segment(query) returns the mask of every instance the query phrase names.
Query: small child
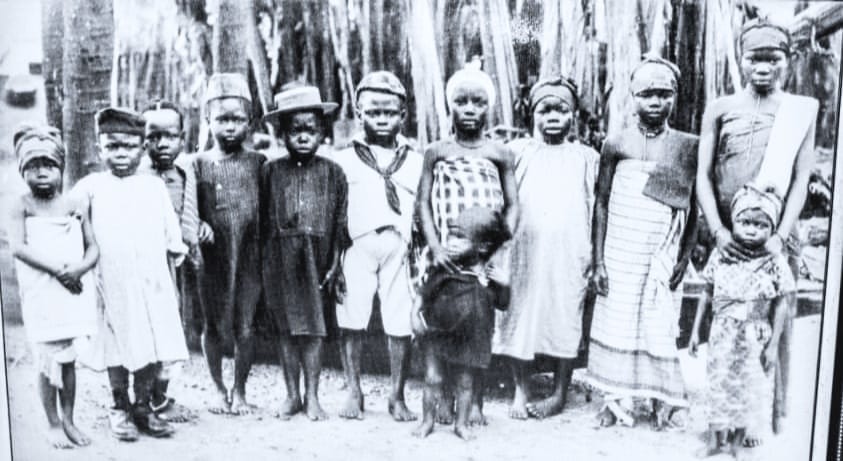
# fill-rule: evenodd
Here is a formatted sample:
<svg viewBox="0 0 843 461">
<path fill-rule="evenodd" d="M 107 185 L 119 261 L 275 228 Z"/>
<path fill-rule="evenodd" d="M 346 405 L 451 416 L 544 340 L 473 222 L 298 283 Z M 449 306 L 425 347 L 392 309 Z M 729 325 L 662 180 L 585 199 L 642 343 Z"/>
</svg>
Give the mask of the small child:
<svg viewBox="0 0 843 461">
<path fill-rule="evenodd" d="M 329 417 L 319 404 L 318 393 L 323 341 L 336 331 L 335 300 L 343 289 L 341 255 L 351 244 L 347 224 L 348 186 L 342 168 L 331 160 L 315 155 L 322 139 L 324 116 L 337 108 L 337 103 L 322 103 L 317 87 L 303 86 L 283 91 L 275 96 L 276 110 L 267 114 L 268 120 L 277 121 L 288 155 L 269 162 L 261 170 L 261 239 L 263 243 L 263 276 L 266 299 L 279 334 L 287 396 L 279 412 L 279 417 L 287 419 L 303 410 L 312 421 L 319 421 Z M 299 384 L 301 367 L 305 369 L 305 396 L 302 400 Z"/>
<path fill-rule="evenodd" d="M 419 336 L 426 366 L 423 405 L 423 422 L 412 434 L 418 437 L 427 437 L 433 430 L 438 405 L 442 405 L 442 387 L 447 375 L 451 377 L 456 395 L 456 417 L 454 431 L 462 439 L 469 440 L 475 438 L 469 427 L 469 414 L 474 401 L 474 383 L 491 360 L 491 344 L 494 325 L 494 308 L 504 310 L 509 302 L 509 290 L 495 270 L 487 272 L 489 258 L 510 236 L 506 226 L 498 212 L 484 207 L 472 207 L 463 211 L 450 225 L 445 250 L 458 271 L 453 272 L 439 266 L 430 273 L 412 313 L 411 320 L 414 333 Z M 446 375 L 446 367 L 451 369 Z"/>
<path fill-rule="evenodd" d="M 701 456 L 710 456 L 723 452 L 726 446 L 734 457 L 743 444 L 747 428 L 761 428 L 766 421 L 768 428 L 773 409 L 773 396 L 774 370 L 778 363 L 778 348 L 785 321 L 784 313 L 796 289 L 794 279 L 784 254 L 766 254 L 743 261 L 736 261 L 720 249 L 712 254 L 701 275 L 707 283 L 707 289 L 699 301 L 688 352 L 695 357 L 699 343 L 699 330 L 707 302 L 711 298 L 713 319 L 708 342 L 707 365 L 708 382 L 706 399 L 710 433 L 708 444 L 701 452 Z M 735 194 L 731 206 L 732 232 L 736 241 L 745 247 L 754 250 L 763 248 L 776 229 L 783 204 L 773 189 L 763 191 L 752 185 L 746 185 Z"/>
<path fill-rule="evenodd" d="M 94 368 L 107 368 L 114 404 L 109 416 L 110 430 L 117 439 L 127 441 L 138 439 L 138 429 L 154 437 L 167 437 L 174 431 L 167 422 L 158 418 L 150 405 L 151 391 L 160 365 L 187 360 L 188 354 L 179 314 L 176 289 L 171 276 L 170 264 L 179 265 L 188 251 L 183 243 L 178 221 L 165 186 L 159 178 L 136 174 L 143 152 L 144 118 L 136 112 L 120 108 L 106 108 L 96 113 L 96 130 L 100 157 L 110 171 L 89 174 L 75 185 L 74 192 L 83 198 L 101 251 L 99 262 L 99 282 L 103 302 L 100 327 L 95 344 L 98 355 L 92 362 Z M 135 403 L 131 404 L 128 392 L 130 371 L 134 378 Z"/>
<path fill-rule="evenodd" d="M 186 321 L 194 318 L 196 297 L 196 282 L 195 257 L 197 249 L 197 219 L 195 189 L 187 190 L 186 186 L 188 174 L 192 174 L 191 165 L 182 155 L 184 135 L 182 115 L 174 104 L 164 101 L 158 101 L 143 112 L 145 122 L 145 145 L 148 155 L 142 158 L 138 171 L 145 174 L 155 175 L 163 180 L 169 194 L 174 210 L 180 221 L 183 241 L 189 248 L 190 264 L 183 264 L 178 268 L 173 268 L 174 281 L 179 292 L 180 310 L 184 323 L 188 328 L 193 325 Z M 151 405 L 153 409 L 161 418 L 171 422 L 181 423 L 189 421 L 193 416 L 190 411 L 166 395 L 170 379 L 176 371 L 159 364 L 159 370 L 152 390 Z"/>
<path fill-rule="evenodd" d="M 206 118 L 215 140 L 213 148 L 196 155 L 193 164 L 193 174 L 188 176 L 186 190 L 196 190 L 199 223 L 197 240 L 200 244 L 203 263 L 200 273 L 200 299 L 203 315 L 202 347 L 217 394 L 217 399 L 209 409 L 213 414 L 251 414 L 257 408 L 246 401 L 246 384 L 254 357 L 254 338 L 253 323 L 261 293 L 258 185 L 261 167 L 266 160 L 264 155 L 246 149 L 244 145 L 249 131 L 251 96 L 246 78 L 236 73 L 223 73 L 210 76 L 205 95 Z M 234 385 L 230 393 L 222 379 L 222 362 L 224 347 L 234 337 Z"/>
<path fill-rule="evenodd" d="M 453 272 L 458 270 L 444 248 L 448 233 L 448 221 L 455 218 L 464 210 L 473 206 L 483 206 L 502 213 L 508 230 L 514 229 L 519 207 L 514 172 L 514 156 L 509 148 L 486 138 L 484 133 L 488 112 L 494 103 L 495 93 L 493 82 L 485 72 L 473 69 L 463 69 L 455 73 L 446 84 L 446 95 L 452 118 L 454 138 L 435 142 L 426 150 L 417 197 L 417 204 L 422 231 L 430 254 L 432 266 L 444 268 Z M 470 424 L 483 424 L 482 405 L 482 382 L 478 379 Z M 449 424 L 453 419 L 453 405 L 440 405 L 439 422 Z M 506 266 L 504 252 L 500 252 L 491 259 L 494 265 Z"/>
<path fill-rule="evenodd" d="M 49 442 L 55 449 L 89 445 L 91 440 L 75 426 L 73 419 L 76 386 L 75 365 L 77 354 L 77 339 L 93 335 L 96 331 L 96 288 L 90 271 L 96 263 L 99 253 L 88 218 L 80 203 L 62 194 L 62 174 L 65 162 L 65 148 L 51 131 L 32 126 L 17 133 L 15 146 L 20 173 L 31 190 L 19 198 L 12 208 L 8 229 L 9 242 L 16 264 L 24 323 L 37 362 L 39 394 L 49 422 Z M 57 396 L 61 409 L 61 418 L 57 411 Z"/>
</svg>

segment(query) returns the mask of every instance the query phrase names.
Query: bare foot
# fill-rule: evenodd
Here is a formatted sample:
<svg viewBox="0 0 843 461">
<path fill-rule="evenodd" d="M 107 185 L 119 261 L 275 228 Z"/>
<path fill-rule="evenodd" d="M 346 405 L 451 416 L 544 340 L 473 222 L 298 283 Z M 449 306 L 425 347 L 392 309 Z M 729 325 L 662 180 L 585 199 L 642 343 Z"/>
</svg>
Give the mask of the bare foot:
<svg viewBox="0 0 843 461">
<path fill-rule="evenodd" d="M 415 429 L 413 430 L 412 435 L 419 438 L 425 438 L 433 432 L 434 426 L 434 420 L 425 420 Z"/>
<path fill-rule="evenodd" d="M 257 405 L 250 404 L 245 400 L 245 396 L 235 394 L 232 398 L 232 402 L 230 408 L 230 413 L 233 415 L 249 415 L 255 413 L 258 409 Z"/>
<path fill-rule="evenodd" d="M 294 415 L 302 411 L 304 407 L 300 398 L 296 398 L 288 397 L 282 404 L 277 415 L 277 417 L 283 420 L 288 420 Z"/>
<path fill-rule="evenodd" d="M 361 392 L 352 392 L 349 393 L 344 406 L 339 413 L 339 416 L 346 419 L 356 419 L 363 420 L 364 402 L 364 397 Z"/>
<path fill-rule="evenodd" d="M 159 411 L 156 411 L 156 415 L 161 419 L 171 423 L 185 423 L 197 419 L 198 416 L 191 410 L 183 405 L 177 403 L 172 399 L 168 399 L 168 402 L 165 408 Z"/>
<path fill-rule="evenodd" d="M 615 425 L 618 419 L 615 416 L 608 408 L 604 407 L 598 414 L 597 416 L 599 420 L 600 427 L 609 427 Z"/>
<path fill-rule="evenodd" d="M 743 446 L 747 448 L 752 448 L 760 446 L 763 442 L 761 438 L 753 435 L 748 435 L 744 437 Z"/>
<path fill-rule="evenodd" d="M 552 395 L 537 402 L 527 404 L 526 408 L 530 415 L 536 418 L 541 419 L 561 413 L 565 406 L 565 400 L 563 396 L 559 395 Z"/>
<path fill-rule="evenodd" d="M 467 425 L 471 427 L 476 426 L 486 426 L 488 423 L 479 405 L 472 405 L 469 413 Z"/>
<path fill-rule="evenodd" d="M 696 458 L 705 458 L 717 455 L 723 452 L 722 447 L 718 446 L 708 445 L 699 449 L 695 453 Z"/>
<path fill-rule="evenodd" d="M 72 449 L 76 447 L 65 433 L 61 425 L 57 426 L 49 427 L 47 434 L 47 440 L 50 446 L 56 449 Z"/>
<path fill-rule="evenodd" d="M 390 399 L 388 405 L 388 409 L 393 418 L 397 422 L 408 422 L 417 420 L 417 415 L 411 412 L 407 407 L 403 400 L 398 400 Z"/>
<path fill-rule="evenodd" d="M 212 404 L 208 409 L 209 413 L 220 415 L 225 414 L 229 414 L 231 411 L 231 402 L 227 391 L 218 391 L 216 400 L 215 404 Z"/>
<path fill-rule="evenodd" d="M 308 417 L 312 421 L 320 421 L 328 419 L 328 414 L 324 411 L 319 403 L 318 399 L 314 398 L 308 399 L 304 402 L 304 409 Z"/>
<path fill-rule="evenodd" d="M 439 404 L 436 413 L 436 422 L 443 425 L 449 425 L 453 424 L 455 416 L 454 411 L 453 405 L 453 401 L 445 400 Z"/>
<path fill-rule="evenodd" d="M 66 436 L 70 441 L 79 446 L 87 446 L 91 444 L 91 439 L 75 426 L 72 422 L 65 420 L 62 424 L 63 431 Z"/>
<path fill-rule="evenodd" d="M 466 441 L 474 440 L 476 437 L 472 430 L 470 430 L 468 426 L 457 425 L 454 427 L 454 431 L 457 436 Z"/>
<path fill-rule="evenodd" d="M 528 418 L 527 399 L 525 394 L 521 392 L 516 391 L 511 404 L 509 410 L 508 414 L 510 418 L 518 420 L 525 420 Z"/>
</svg>

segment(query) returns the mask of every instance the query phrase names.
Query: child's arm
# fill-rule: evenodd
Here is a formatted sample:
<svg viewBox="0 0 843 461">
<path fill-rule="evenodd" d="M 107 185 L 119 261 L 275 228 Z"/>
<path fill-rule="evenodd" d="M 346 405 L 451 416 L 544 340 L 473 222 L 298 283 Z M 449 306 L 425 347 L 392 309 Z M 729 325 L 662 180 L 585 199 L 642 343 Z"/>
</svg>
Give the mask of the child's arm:
<svg viewBox="0 0 843 461">
<path fill-rule="evenodd" d="M 517 186 L 515 178 L 515 166 L 514 155 L 509 148 L 501 148 L 500 157 L 496 163 L 499 169 L 499 174 L 501 178 L 501 185 L 503 190 L 504 204 L 504 213 L 505 221 L 511 234 L 514 233 L 519 215 L 519 204 L 517 194 Z"/>
<path fill-rule="evenodd" d="M 692 194 L 687 220 L 680 243 L 679 251 L 677 261 L 672 274 L 669 285 L 671 290 L 675 290 L 682 281 L 692 254 L 697 242 L 699 223 L 699 213 L 696 202 L 695 193 Z"/>
<path fill-rule="evenodd" d="M 613 178 L 615 171 L 617 160 L 608 140 L 604 144 L 601 155 L 595 195 L 595 205 L 593 214 L 592 233 L 592 283 L 597 293 L 604 296 L 608 294 L 608 277 L 604 262 L 604 246 L 607 226 L 608 212 L 608 206 Z"/>
<path fill-rule="evenodd" d="M 763 352 L 762 361 L 765 371 L 768 371 L 776 366 L 778 362 L 778 353 L 780 339 L 784 328 L 785 317 L 787 314 L 787 309 L 795 293 L 787 293 L 776 297 L 772 302 L 772 308 L 774 312 L 774 318 L 771 338 Z"/>
<path fill-rule="evenodd" d="M 447 254 L 439 241 L 434 222 L 431 199 L 433 180 L 433 171 L 438 155 L 435 149 L 429 147 L 425 153 L 423 167 L 418 190 L 416 207 L 420 218 L 423 235 L 431 252 L 434 267 L 442 267 L 451 272 L 455 272 L 459 270 Z"/>
<path fill-rule="evenodd" d="M 695 316 L 688 348 L 689 355 L 696 358 L 698 347 L 700 343 L 699 334 L 703 318 L 706 311 L 707 305 L 711 296 L 712 287 L 711 285 L 707 285 L 706 289 L 701 292 L 697 305 Z"/>
<path fill-rule="evenodd" d="M 22 196 L 12 208 L 9 218 L 7 231 L 10 249 L 13 257 L 17 258 L 35 269 L 43 271 L 54 277 L 60 272 L 64 265 L 64 262 L 57 261 L 48 254 L 26 243 L 25 230 L 25 220 L 26 208 L 24 203 L 25 199 Z"/>
<path fill-rule="evenodd" d="M 64 274 L 58 276 L 65 275 L 77 281 L 87 272 L 93 268 L 97 262 L 99 257 L 99 248 L 97 243 L 95 237 L 90 220 L 89 205 L 86 201 L 80 208 L 81 212 L 80 214 L 81 226 L 85 250 L 82 260 L 76 264 L 70 265 L 65 267 Z"/>
</svg>

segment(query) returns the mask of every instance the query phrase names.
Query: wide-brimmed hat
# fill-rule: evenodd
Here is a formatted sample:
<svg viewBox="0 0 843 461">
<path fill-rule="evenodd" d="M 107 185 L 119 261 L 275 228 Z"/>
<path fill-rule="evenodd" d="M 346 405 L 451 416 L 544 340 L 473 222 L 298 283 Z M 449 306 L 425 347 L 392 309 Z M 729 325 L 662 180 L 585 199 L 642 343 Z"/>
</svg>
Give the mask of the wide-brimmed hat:
<svg viewBox="0 0 843 461">
<path fill-rule="evenodd" d="M 338 104 L 333 102 L 323 102 L 318 88 L 313 86 L 299 86 L 281 92 L 275 95 L 274 100 L 275 110 L 268 112 L 263 119 L 276 119 L 278 116 L 294 112 L 307 111 L 321 111 L 323 115 L 330 113 L 338 107 Z"/>
</svg>

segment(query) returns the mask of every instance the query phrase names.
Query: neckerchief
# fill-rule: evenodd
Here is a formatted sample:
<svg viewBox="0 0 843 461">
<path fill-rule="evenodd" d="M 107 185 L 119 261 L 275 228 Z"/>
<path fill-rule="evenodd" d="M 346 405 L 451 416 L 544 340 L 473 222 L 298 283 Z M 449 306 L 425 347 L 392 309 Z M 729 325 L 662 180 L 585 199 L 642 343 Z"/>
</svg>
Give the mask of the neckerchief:
<svg viewBox="0 0 843 461">
<path fill-rule="evenodd" d="M 397 149 L 396 154 L 391 163 L 384 169 L 380 168 L 373 154 L 367 145 L 358 141 L 354 141 L 353 144 L 355 152 L 363 163 L 377 172 L 384 180 L 385 191 L 388 204 L 393 211 L 401 216 L 400 201 L 397 192 L 396 186 L 391 177 L 394 173 L 400 169 L 406 159 L 408 151 L 410 146 L 406 144 L 400 145 Z"/>
</svg>

